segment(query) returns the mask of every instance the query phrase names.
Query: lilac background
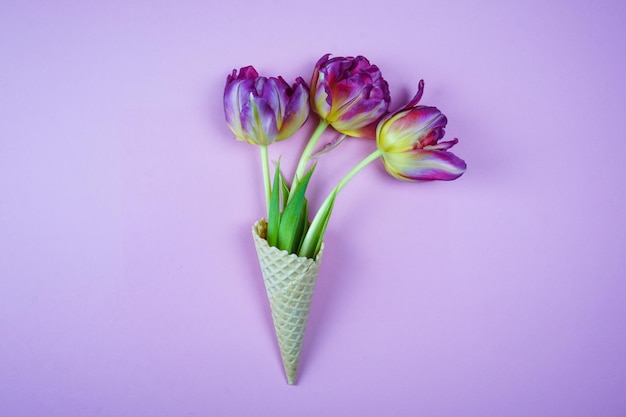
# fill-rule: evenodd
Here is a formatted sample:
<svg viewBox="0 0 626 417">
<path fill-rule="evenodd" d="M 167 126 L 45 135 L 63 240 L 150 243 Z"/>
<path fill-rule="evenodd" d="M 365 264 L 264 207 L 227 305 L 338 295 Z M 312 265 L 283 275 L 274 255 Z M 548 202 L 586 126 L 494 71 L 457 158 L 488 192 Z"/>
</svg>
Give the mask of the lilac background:
<svg viewBox="0 0 626 417">
<path fill-rule="evenodd" d="M 497 416 L 626 416 L 626 218 L 625 214 L 626 94 L 625 2 L 520 1 L 357 2 L 212 1 L 2 2 L 0 11 L 0 415 L 5 416 Z M 411 97 L 420 78 L 427 80 L 423 103 L 440 107 L 449 118 L 448 136 L 461 138 L 454 151 L 469 163 L 467 175 L 452 183 L 405 184 L 388 177 L 378 162 L 361 174 L 342 192 L 327 234 L 327 247 L 305 341 L 298 387 L 286 386 L 250 233 L 250 224 L 264 213 L 257 149 L 233 139 L 223 120 L 221 96 L 228 71 L 252 63 L 262 74 L 309 78 L 315 61 L 325 52 L 341 55 L 363 54 L 380 67 L 391 86 L 394 107 Z M 348 168 L 371 150 L 373 144 L 353 139 L 320 161 L 311 202 L 315 205 Z M 272 156 L 288 158 L 301 149 L 304 135 L 272 147 Z"/>
</svg>

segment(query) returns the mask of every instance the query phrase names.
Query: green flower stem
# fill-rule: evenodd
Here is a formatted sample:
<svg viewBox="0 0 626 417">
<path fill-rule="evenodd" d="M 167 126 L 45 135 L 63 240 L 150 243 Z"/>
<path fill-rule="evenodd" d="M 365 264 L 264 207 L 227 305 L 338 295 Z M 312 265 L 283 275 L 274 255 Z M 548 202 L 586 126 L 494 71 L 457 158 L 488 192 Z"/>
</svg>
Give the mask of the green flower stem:
<svg viewBox="0 0 626 417">
<path fill-rule="evenodd" d="M 338 194 L 352 178 L 365 167 L 375 160 L 379 158 L 382 154 L 381 150 L 377 149 L 377 150 L 373 152 L 365 158 L 350 171 L 338 184 L 335 189 Z"/>
<path fill-rule="evenodd" d="M 313 133 L 303 152 L 301 156 L 298 164 L 296 170 L 292 183 L 290 191 L 289 199 L 290 199 L 298 183 L 302 177 L 307 166 L 310 160 L 312 154 L 322 134 L 328 126 L 328 122 L 322 119 L 321 119 L 317 127 Z"/>
<path fill-rule="evenodd" d="M 264 183 L 266 202 L 266 210 L 269 217 L 271 185 L 269 164 L 268 145 L 261 145 L 260 147 L 261 153 L 261 157 L 263 173 Z"/>
<path fill-rule="evenodd" d="M 315 237 L 314 234 L 319 229 L 321 220 L 323 222 L 324 213 L 334 201 L 336 196 L 356 174 L 372 162 L 377 159 L 382 155 L 382 151 L 378 149 L 365 158 L 353 168 L 346 175 L 329 194 L 317 212 L 309 228 L 302 245 L 303 250 L 300 252 L 303 252 L 309 249 L 313 243 L 312 241 Z M 320 241 L 323 237 L 323 233 L 319 237 Z"/>
</svg>

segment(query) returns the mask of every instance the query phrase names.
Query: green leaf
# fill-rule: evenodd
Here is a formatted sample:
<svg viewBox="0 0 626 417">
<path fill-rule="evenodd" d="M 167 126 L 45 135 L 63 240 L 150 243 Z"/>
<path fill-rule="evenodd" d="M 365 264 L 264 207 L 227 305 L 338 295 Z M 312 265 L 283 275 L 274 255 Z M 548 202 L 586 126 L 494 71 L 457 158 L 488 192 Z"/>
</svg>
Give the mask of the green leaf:
<svg viewBox="0 0 626 417">
<path fill-rule="evenodd" d="M 302 216 L 307 212 L 302 208 L 306 203 L 305 193 L 310 179 L 315 167 L 314 165 L 304 176 L 298 184 L 292 194 L 291 198 L 281 216 L 278 235 L 278 242 L 277 247 L 282 250 L 286 250 L 290 253 L 294 253 L 294 245 L 297 249 L 301 241 L 295 239 L 299 233 L 301 238 L 304 223 L 308 222 L 307 218 Z"/>
<path fill-rule="evenodd" d="M 316 241 L 314 253 L 310 257 L 314 259 L 316 258 L 321 248 L 323 241 L 324 236 L 332 211 L 334 207 L 334 203 L 336 195 L 336 192 L 333 197 L 332 201 L 327 212 L 324 216 L 320 230 L 316 232 L 314 241 Z"/>
<path fill-rule="evenodd" d="M 276 246 L 279 232 L 280 214 L 280 184 L 282 177 L 280 170 L 280 159 L 276 165 L 274 176 L 273 184 L 270 196 L 270 205 L 268 214 L 267 237 L 267 241 L 270 246 Z"/>
<path fill-rule="evenodd" d="M 308 217 L 308 202 L 305 197 L 304 202 L 302 208 L 302 212 L 301 217 L 302 221 L 297 225 L 297 229 L 294 234 L 294 239 L 291 253 L 298 253 L 303 241 L 305 235 L 308 229 L 309 224 Z"/>
<path fill-rule="evenodd" d="M 290 189 L 286 182 L 284 178 L 281 174 L 282 199 L 282 203 L 283 201 L 282 208 L 283 211 L 286 207 L 287 203 L 289 199 L 289 195 Z"/>
<path fill-rule="evenodd" d="M 298 254 L 300 256 L 306 257 L 314 259 L 320 251 L 324 236 L 334 205 L 336 197 L 338 192 L 335 190 L 331 196 L 329 201 L 321 208 L 319 213 L 317 213 L 313 222 L 305 237 Z"/>
</svg>

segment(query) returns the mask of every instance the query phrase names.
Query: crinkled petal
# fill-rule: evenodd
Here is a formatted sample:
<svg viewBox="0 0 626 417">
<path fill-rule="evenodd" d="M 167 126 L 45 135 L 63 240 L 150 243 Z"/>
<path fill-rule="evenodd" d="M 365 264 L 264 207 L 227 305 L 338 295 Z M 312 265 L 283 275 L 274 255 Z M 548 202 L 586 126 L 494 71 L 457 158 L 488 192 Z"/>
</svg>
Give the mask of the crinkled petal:
<svg viewBox="0 0 626 417">
<path fill-rule="evenodd" d="M 329 59 L 324 63 L 318 67 L 320 72 L 325 74 L 326 80 L 329 85 L 333 85 L 340 80 L 345 78 L 349 76 L 352 71 L 354 63 L 354 58 L 350 57 L 334 57 Z"/>
<path fill-rule="evenodd" d="M 388 104 L 390 101 L 390 96 L 388 84 L 385 80 L 382 79 L 373 85 L 372 84 L 372 88 L 369 92 L 368 98 L 373 99 L 380 99 L 386 101 Z"/>
<path fill-rule="evenodd" d="M 248 103 L 245 104 L 241 114 L 242 127 L 245 135 L 245 140 L 251 143 L 259 145 L 268 145 L 274 142 L 278 134 L 275 115 L 273 110 L 266 99 L 262 97 L 257 97 L 250 93 Z"/>
<path fill-rule="evenodd" d="M 384 153 L 382 157 L 385 168 L 393 177 L 406 181 L 423 181 L 442 180 L 447 181 L 456 179 L 464 173 L 466 169 L 466 163 L 454 154 L 450 152 L 434 150 L 412 150 L 414 151 Z"/>
<path fill-rule="evenodd" d="M 311 88 L 313 109 L 324 119 L 332 124 L 339 119 L 343 120 L 342 129 L 347 130 L 346 123 L 347 119 L 351 119 L 360 112 L 368 112 L 373 108 L 378 106 L 378 100 L 387 102 L 388 107 L 389 97 L 388 86 L 377 67 L 373 65 L 363 56 L 351 57 L 339 57 L 329 58 L 328 53 L 318 61 L 313 75 Z M 365 115 L 348 127 L 354 130 L 364 126 L 379 118 L 381 114 Z M 366 103 L 361 103 L 362 100 L 373 100 Z"/>
<path fill-rule="evenodd" d="M 251 79 L 253 80 L 259 77 L 259 73 L 255 70 L 253 66 L 245 66 L 247 67 L 242 67 L 239 71 L 238 75 L 236 77 L 237 80 Z M 235 73 L 233 70 L 233 75 L 234 77 Z"/>
<path fill-rule="evenodd" d="M 350 68 L 351 72 L 364 71 L 370 71 L 374 72 L 379 71 L 377 67 L 370 64 L 369 60 L 363 56 L 359 55 L 352 59 L 351 66 Z"/>
<path fill-rule="evenodd" d="M 316 72 L 321 68 L 326 65 L 326 64 L 329 60 L 329 58 L 331 55 L 332 54 L 328 53 L 324 55 L 316 62 L 315 67 L 315 72 Z"/>
</svg>

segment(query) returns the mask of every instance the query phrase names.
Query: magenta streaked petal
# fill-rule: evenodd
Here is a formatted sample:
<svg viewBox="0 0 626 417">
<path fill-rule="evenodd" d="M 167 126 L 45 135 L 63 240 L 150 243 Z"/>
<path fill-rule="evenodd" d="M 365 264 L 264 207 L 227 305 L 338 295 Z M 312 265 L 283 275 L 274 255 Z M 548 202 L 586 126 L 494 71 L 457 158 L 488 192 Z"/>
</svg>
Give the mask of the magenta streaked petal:
<svg viewBox="0 0 626 417">
<path fill-rule="evenodd" d="M 239 72 L 239 76 L 237 78 L 241 80 L 246 79 L 257 79 L 259 76 L 258 72 L 255 70 L 253 66 L 245 66 L 247 67 L 242 67 Z"/>
<path fill-rule="evenodd" d="M 370 123 L 375 120 L 380 119 L 383 114 L 385 114 L 388 108 L 388 104 L 386 101 L 378 99 L 367 99 L 363 98 L 353 102 L 350 107 L 346 107 L 338 119 L 344 122 L 352 122 L 356 128 Z"/>
<path fill-rule="evenodd" d="M 275 115 L 267 100 L 261 97 L 256 97 L 250 92 L 249 100 L 244 106 L 241 113 L 242 127 L 246 135 L 245 140 L 251 143 L 259 145 L 268 145 L 275 141 L 278 134 Z"/>
<path fill-rule="evenodd" d="M 316 62 L 315 67 L 316 70 L 320 69 L 322 67 L 328 62 L 329 58 L 331 55 L 332 54 L 328 53 L 324 55 Z"/>
<path fill-rule="evenodd" d="M 329 59 L 322 65 L 318 67 L 320 72 L 325 74 L 327 81 L 329 85 L 334 85 L 337 81 L 345 78 L 350 75 L 350 71 L 353 64 L 353 57 L 334 57 Z"/>
<path fill-rule="evenodd" d="M 308 87 L 302 78 L 298 78 L 294 87 L 293 95 L 289 99 L 281 125 L 279 125 L 279 132 L 277 140 L 282 140 L 291 137 L 306 121 L 309 115 L 310 110 L 309 103 Z"/>
<path fill-rule="evenodd" d="M 352 61 L 351 68 L 350 67 L 351 72 L 366 71 L 377 72 L 378 68 L 370 64 L 369 60 L 363 56 L 360 55 L 355 57 Z"/>
<path fill-rule="evenodd" d="M 362 56 L 352 57 L 334 57 L 329 59 L 329 55 L 325 55 L 318 62 L 314 71 L 311 88 L 311 101 L 314 111 L 341 133 L 349 135 L 366 134 L 358 132 L 367 127 L 368 137 L 374 129 L 370 125 L 387 112 L 390 99 L 388 85 L 382 77 L 379 69 Z"/>
<path fill-rule="evenodd" d="M 360 137 L 364 137 L 364 135 L 368 137 L 374 138 L 377 123 L 386 112 L 388 107 L 386 102 L 378 100 L 361 100 L 352 107 L 349 112 L 343 114 L 341 118 L 332 123 L 333 128 L 349 136 Z M 366 129 L 362 131 L 365 127 Z"/>
<path fill-rule="evenodd" d="M 439 140 L 445 135 L 445 129 L 442 127 L 434 127 L 436 128 L 431 128 L 429 132 L 425 134 L 419 139 L 419 143 L 416 144 L 415 148 L 424 148 L 428 146 L 432 146 L 436 145 Z"/>
<path fill-rule="evenodd" d="M 434 144 L 443 136 L 447 119 L 436 107 L 419 106 L 408 110 L 399 111 L 381 123 L 377 133 L 378 146 L 385 152 L 401 152 Z"/>
<path fill-rule="evenodd" d="M 455 155 L 449 152 L 434 150 L 415 150 L 413 151 L 384 153 L 382 157 L 386 169 L 393 177 L 406 181 L 423 181 L 442 180 L 446 181 L 453 180 L 461 176 L 466 171 L 466 163 Z"/>
<path fill-rule="evenodd" d="M 410 131 L 415 133 L 429 129 L 434 129 L 447 126 L 447 119 L 436 107 L 418 106 L 416 107 L 402 112 L 399 117 L 394 118 L 393 125 L 389 127 L 389 131 Z"/>
<path fill-rule="evenodd" d="M 356 129 L 346 129 L 342 131 L 336 128 L 335 129 L 339 131 L 345 135 L 352 137 L 375 140 L 376 136 L 376 129 L 379 122 L 375 121 L 374 122 Z"/>
<path fill-rule="evenodd" d="M 373 99 L 377 99 L 385 101 L 388 103 L 390 102 L 390 96 L 387 82 L 383 80 L 381 82 L 372 86 L 371 90 L 369 90 L 369 94 L 368 98 Z"/>
<path fill-rule="evenodd" d="M 371 97 L 370 92 L 374 90 L 371 86 L 364 86 L 361 91 L 361 95 L 353 97 L 342 106 L 335 111 L 335 107 L 333 104 L 333 110 L 327 119 L 335 129 L 351 136 L 353 135 L 347 131 L 356 131 L 379 120 L 387 112 L 389 103 L 388 96 Z M 376 91 L 381 91 L 377 88 Z"/>
<path fill-rule="evenodd" d="M 364 90 L 366 86 L 359 77 L 351 77 L 338 82 L 332 87 L 331 96 L 331 101 L 333 108 L 329 117 L 330 122 L 342 117 L 344 113 L 349 111 L 354 105 L 357 100 L 365 96 L 365 92 Z"/>
<path fill-rule="evenodd" d="M 420 100 L 423 94 L 424 88 L 424 79 L 420 80 L 418 86 L 418 90 L 416 94 L 413 98 L 404 108 L 405 109 L 409 109 L 413 107 L 416 107 Z"/>
<path fill-rule="evenodd" d="M 421 149 L 427 150 L 443 150 L 443 151 L 447 150 L 451 148 L 458 143 L 458 138 L 454 138 L 456 139 L 449 141 L 440 142 L 434 145 L 425 146 L 425 147 Z"/>
</svg>

